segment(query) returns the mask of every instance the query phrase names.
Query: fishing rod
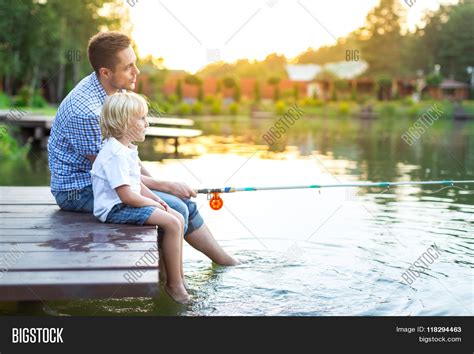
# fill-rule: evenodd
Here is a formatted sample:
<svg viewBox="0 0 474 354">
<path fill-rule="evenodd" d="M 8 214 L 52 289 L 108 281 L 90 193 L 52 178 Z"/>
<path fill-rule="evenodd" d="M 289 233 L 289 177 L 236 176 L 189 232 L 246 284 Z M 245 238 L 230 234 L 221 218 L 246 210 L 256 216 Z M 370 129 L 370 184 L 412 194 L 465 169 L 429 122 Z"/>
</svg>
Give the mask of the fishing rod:
<svg viewBox="0 0 474 354">
<path fill-rule="evenodd" d="M 278 190 L 305 189 L 340 188 L 338 187 L 351 188 L 376 187 L 388 188 L 398 186 L 438 185 L 453 186 L 457 184 L 474 184 L 474 180 L 441 180 L 439 181 L 417 181 L 395 182 L 361 182 L 351 183 L 329 184 L 300 185 L 286 186 L 274 186 L 252 187 L 230 187 L 206 189 L 197 189 L 195 193 L 202 194 L 207 194 L 210 206 L 213 210 L 217 210 L 221 209 L 223 205 L 223 201 L 219 194 L 225 193 L 229 193 L 249 191 Z"/>
</svg>

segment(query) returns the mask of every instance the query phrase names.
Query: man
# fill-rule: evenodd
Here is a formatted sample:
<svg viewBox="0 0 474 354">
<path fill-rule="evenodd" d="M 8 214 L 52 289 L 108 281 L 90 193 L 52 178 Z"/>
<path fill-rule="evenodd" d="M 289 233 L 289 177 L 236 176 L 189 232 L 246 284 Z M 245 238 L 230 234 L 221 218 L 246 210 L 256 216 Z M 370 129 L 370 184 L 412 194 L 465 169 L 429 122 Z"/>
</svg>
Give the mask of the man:
<svg viewBox="0 0 474 354">
<path fill-rule="evenodd" d="M 49 166 L 51 173 L 51 191 L 61 209 L 69 211 L 86 212 L 93 213 L 93 197 L 90 172 L 93 163 L 101 147 L 102 141 L 99 122 L 100 112 L 106 97 L 120 90 L 135 90 L 137 77 L 140 72 L 136 66 L 136 56 L 132 48 L 130 39 L 125 35 L 118 32 L 105 32 L 97 34 L 90 39 L 88 47 L 88 57 L 94 72 L 80 81 L 61 103 L 52 127 L 48 145 Z M 185 222 L 185 239 L 191 246 L 207 255 L 214 262 L 221 265 L 234 265 L 238 263 L 221 248 L 205 224 L 194 203 L 189 198 L 196 197 L 196 193 L 187 184 L 155 180 L 142 164 L 141 167 L 141 181 L 169 205 L 183 215 Z"/>
</svg>

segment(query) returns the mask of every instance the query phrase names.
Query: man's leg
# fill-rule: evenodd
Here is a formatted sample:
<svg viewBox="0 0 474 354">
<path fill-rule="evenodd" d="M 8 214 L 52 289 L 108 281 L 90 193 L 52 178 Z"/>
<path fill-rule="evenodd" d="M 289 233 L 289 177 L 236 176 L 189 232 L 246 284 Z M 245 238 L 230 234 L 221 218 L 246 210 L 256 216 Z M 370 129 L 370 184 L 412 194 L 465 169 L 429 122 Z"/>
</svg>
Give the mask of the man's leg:
<svg viewBox="0 0 474 354">
<path fill-rule="evenodd" d="M 88 186 L 84 188 L 79 190 L 64 191 L 62 192 L 55 192 L 54 196 L 59 207 L 63 210 L 67 211 L 89 213 L 93 213 L 93 193 L 92 186 Z"/>
<path fill-rule="evenodd" d="M 200 251 L 210 258 L 211 260 L 220 265 L 225 265 L 230 266 L 237 265 L 238 261 L 233 258 L 225 252 L 215 239 L 210 231 L 204 223 L 201 227 L 193 231 L 184 238 L 191 246 Z"/>
<path fill-rule="evenodd" d="M 217 242 L 210 231 L 204 223 L 204 221 L 198 211 L 196 203 L 190 200 L 183 200 L 173 195 L 167 193 L 156 191 L 152 191 L 161 198 L 173 209 L 183 215 L 185 223 L 185 240 L 194 248 L 200 251 L 210 258 L 214 262 L 221 265 L 235 265 L 239 263 L 225 252 Z"/>
</svg>

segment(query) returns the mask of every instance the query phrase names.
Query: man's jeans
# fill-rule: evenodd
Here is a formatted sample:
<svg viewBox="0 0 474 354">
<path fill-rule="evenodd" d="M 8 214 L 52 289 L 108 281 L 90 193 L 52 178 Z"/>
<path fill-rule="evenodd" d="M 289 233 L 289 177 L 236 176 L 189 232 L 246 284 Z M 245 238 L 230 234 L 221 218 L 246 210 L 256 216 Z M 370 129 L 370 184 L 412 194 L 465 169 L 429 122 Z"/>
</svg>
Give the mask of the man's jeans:
<svg viewBox="0 0 474 354">
<path fill-rule="evenodd" d="M 185 222 L 184 234 L 187 235 L 199 228 L 203 225 L 204 221 L 198 211 L 196 203 L 188 199 L 183 200 L 171 194 L 152 190 L 155 194 L 165 201 L 171 208 L 182 214 Z M 52 193 L 55 198 L 58 205 L 62 210 L 68 211 L 89 213 L 93 213 L 93 195 L 92 186 L 88 186 L 79 190 L 64 191 Z"/>
</svg>

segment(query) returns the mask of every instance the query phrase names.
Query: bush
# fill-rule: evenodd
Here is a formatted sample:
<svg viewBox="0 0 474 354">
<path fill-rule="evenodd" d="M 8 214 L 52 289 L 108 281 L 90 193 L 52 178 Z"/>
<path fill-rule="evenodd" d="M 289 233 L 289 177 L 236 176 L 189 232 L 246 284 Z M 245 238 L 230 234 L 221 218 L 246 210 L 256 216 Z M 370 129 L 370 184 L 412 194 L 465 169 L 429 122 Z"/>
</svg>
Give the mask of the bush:
<svg viewBox="0 0 474 354">
<path fill-rule="evenodd" d="M 32 91 L 29 87 L 25 86 L 23 86 L 20 90 L 18 95 L 15 100 L 14 105 L 15 106 L 21 106 L 21 107 L 30 105 L 32 97 Z"/>
<path fill-rule="evenodd" d="M 10 135 L 8 131 L 7 126 L 3 125 L 0 125 L 0 160 L 5 160 L 22 159 L 26 158 L 26 156 L 30 148 L 30 144 L 29 143 L 22 147 L 19 146 L 17 141 Z"/>
<path fill-rule="evenodd" d="M 0 107 L 10 107 L 11 105 L 11 101 L 10 97 L 5 94 L 2 92 L 0 92 Z"/>
<path fill-rule="evenodd" d="M 440 74 L 432 73 L 433 74 L 429 74 L 426 78 L 426 82 L 428 86 L 432 86 L 436 87 L 440 85 L 443 80 L 443 78 Z"/>
<path fill-rule="evenodd" d="M 37 92 L 33 96 L 31 102 L 32 107 L 38 108 L 42 108 L 47 106 L 48 105 L 46 101 L 43 97 L 42 95 Z"/>
<path fill-rule="evenodd" d="M 191 108 L 190 105 L 184 102 L 182 102 L 178 107 L 178 114 L 183 115 L 187 115 L 191 112 Z"/>
<path fill-rule="evenodd" d="M 221 102 L 217 100 L 216 100 L 212 103 L 211 110 L 211 114 L 213 115 L 217 115 L 221 113 Z"/>
<path fill-rule="evenodd" d="M 343 115 L 347 115 L 350 111 L 350 106 L 348 102 L 341 102 L 340 104 L 339 102 L 338 112 Z"/>
<path fill-rule="evenodd" d="M 313 99 L 311 103 L 313 105 L 311 106 L 318 107 L 322 107 L 324 105 L 324 101 L 319 99 Z"/>
<path fill-rule="evenodd" d="M 409 108 L 408 113 L 408 115 L 411 117 L 415 117 L 417 116 L 420 109 L 420 108 L 418 104 L 414 104 Z"/>
<path fill-rule="evenodd" d="M 178 103 L 178 96 L 176 94 L 172 94 L 168 96 L 168 102 L 173 105 L 177 103 Z"/>
<path fill-rule="evenodd" d="M 286 109 L 286 107 L 285 102 L 284 102 L 280 100 L 275 103 L 275 113 L 278 115 L 283 115 L 285 113 Z"/>
<path fill-rule="evenodd" d="M 192 105 L 192 110 L 193 114 L 198 115 L 202 114 L 203 110 L 203 106 L 201 102 L 195 102 L 193 106 Z"/>
<path fill-rule="evenodd" d="M 413 97 L 408 96 L 406 97 L 402 100 L 402 104 L 408 106 L 412 107 L 414 103 L 415 103 L 412 98 Z"/>
<path fill-rule="evenodd" d="M 395 105 L 391 103 L 384 103 L 386 104 L 382 104 L 380 108 L 380 114 L 384 116 L 394 116 L 397 110 Z"/>
<path fill-rule="evenodd" d="M 238 103 L 234 102 L 229 105 L 229 113 L 232 115 L 237 115 L 239 111 L 240 108 Z"/>
<path fill-rule="evenodd" d="M 204 98 L 204 103 L 210 105 L 212 105 L 216 99 L 215 96 L 211 95 L 209 95 Z"/>
</svg>

